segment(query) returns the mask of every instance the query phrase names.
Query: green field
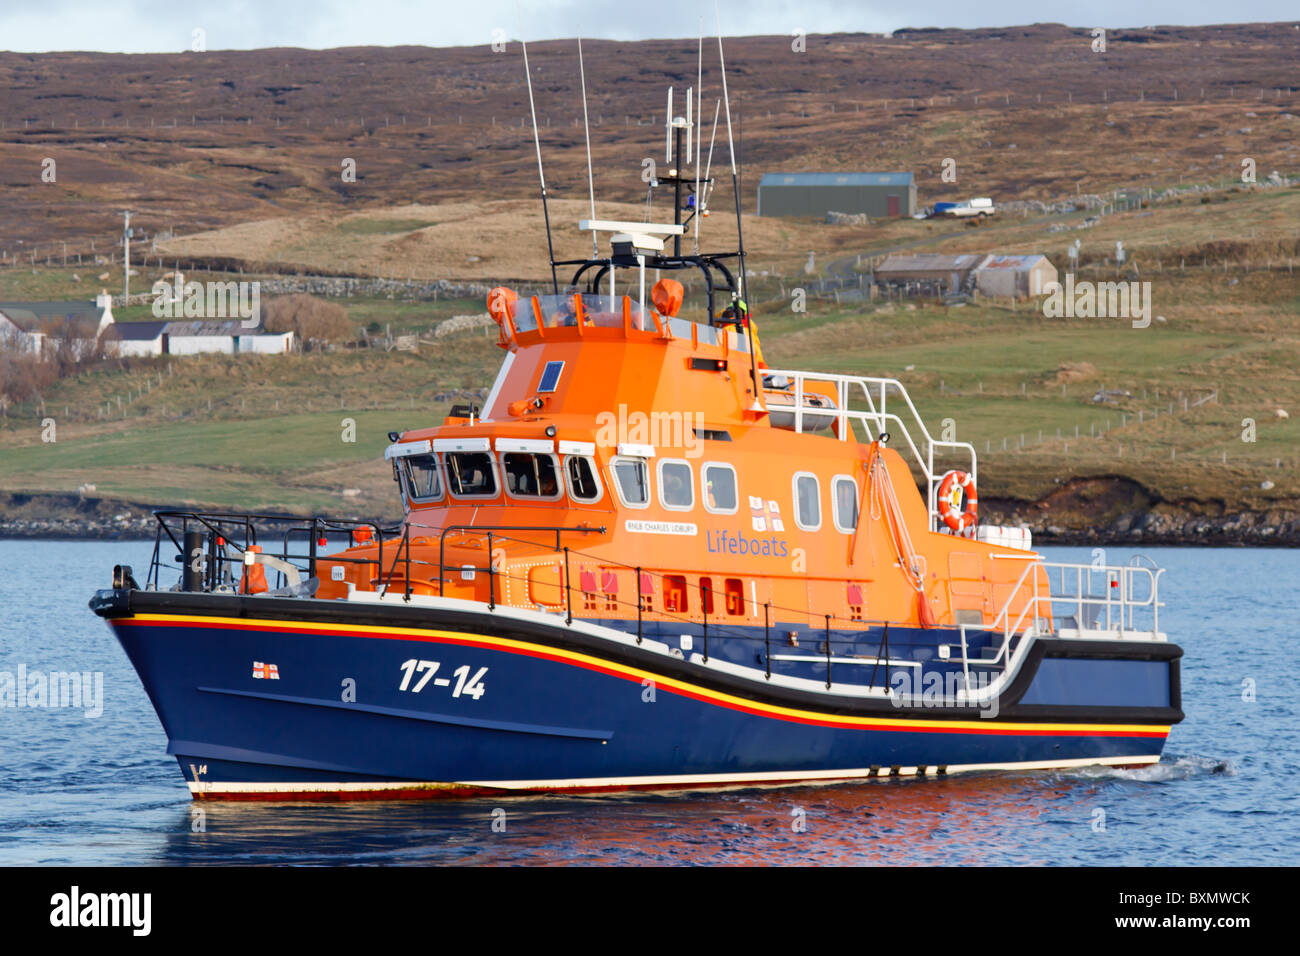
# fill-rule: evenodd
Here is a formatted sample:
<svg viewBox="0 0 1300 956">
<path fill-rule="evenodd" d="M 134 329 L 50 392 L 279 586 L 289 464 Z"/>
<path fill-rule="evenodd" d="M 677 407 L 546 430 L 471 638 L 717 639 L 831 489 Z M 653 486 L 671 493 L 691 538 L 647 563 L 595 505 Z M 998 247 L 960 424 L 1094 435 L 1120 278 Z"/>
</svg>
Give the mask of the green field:
<svg viewBox="0 0 1300 956">
<path fill-rule="evenodd" d="M 981 494 L 1034 500 L 1074 475 L 1123 475 L 1137 479 L 1168 500 L 1194 499 L 1228 508 L 1294 506 L 1300 495 L 1300 280 L 1294 273 L 1294 223 L 1300 220 L 1300 191 L 1234 195 L 1225 206 L 1186 202 L 1145 214 L 1119 215 L 1086 232 L 1082 279 L 1113 280 L 1117 267 L 1098 252 L 1122 234 L 1142 279 L 1151 282 L 1153 322 L 1142 330 L 1121 319 L 1048 319 L 1034 303 L 989 303 L 955 307 L 905 302 L 835 303 L 832 297 L 808 298 L 806 312 L 795 312 L 780 292 L 799 280 L 754 277 L 751 290 L 766 360 L 773 367 L 896 377 L 903 381 L 936 438 L 951 418 L 956 438 L 974 443 L 980 455 Z M 480 329 L 433 340 L 431 330 L 451 315 L 482 312 L 481 301 L 343 300 L 356 332 L 418 333 L 424 338 L 417 353 L 353 348 L 285 357 L 213 357 L 137 360 L 60 380 L 36 402 L 11 406 L 0 420 L 0 490 L 72 490 L 89 481 L 101 491 L 140 501 L 391 513 L 396 499 L 381 456 L 387 432 L 437 422 L 460 391 L 488 387 L 503 354 Z M 86 296 L 65 268 L 0 270 L 0 299 Z M 1046 248 L 1045 224 L 1007 221 L 989 229 L 1000 252 Z M 970 251 L 985 241 L 983 228 L 926 246 L 927 251 Z M 41 421 L 50 416 L 57 422 L 57 442 L 41 442 Z M 355 420 L 356 443 L 340 441 L 344 418 Z M 1092 400 L 1102 388 L 1127 393 L 1102 404 Z M 123 320 L 150 317 L 144 307 L 121 311 Z M 1064 248 L 1068 232 L 1049 241 Z"/>
</svg>

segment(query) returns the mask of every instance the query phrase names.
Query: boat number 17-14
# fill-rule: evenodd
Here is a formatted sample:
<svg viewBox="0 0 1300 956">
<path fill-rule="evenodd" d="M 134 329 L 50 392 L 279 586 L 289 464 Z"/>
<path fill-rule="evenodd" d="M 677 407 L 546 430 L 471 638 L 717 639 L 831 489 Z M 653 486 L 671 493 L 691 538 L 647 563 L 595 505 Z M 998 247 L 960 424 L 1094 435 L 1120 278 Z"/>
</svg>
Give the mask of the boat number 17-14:
<svg viewBox="0 0 1300 956">
<path fill-rule="evenodd" d="M 433 679 L 441 664 L 436 661 L 410 659 L 400 665 L 404 675 L 398 690 L 420 693 L 432 678 L 435 687 L 446 687 L 452 685 L 452 679 L 444 677 Z M 455 686 L 451 693 L 453 697 L 467 696 L 476 700 L 480 698 L 486 689 L 481 681 L 489 668 L 481 667 L 470 678 L 471 666 L 465 665 L 454 670 Z M 410 684 L 416 675 L 420 675 L 414 685 Z"/>
</svg>

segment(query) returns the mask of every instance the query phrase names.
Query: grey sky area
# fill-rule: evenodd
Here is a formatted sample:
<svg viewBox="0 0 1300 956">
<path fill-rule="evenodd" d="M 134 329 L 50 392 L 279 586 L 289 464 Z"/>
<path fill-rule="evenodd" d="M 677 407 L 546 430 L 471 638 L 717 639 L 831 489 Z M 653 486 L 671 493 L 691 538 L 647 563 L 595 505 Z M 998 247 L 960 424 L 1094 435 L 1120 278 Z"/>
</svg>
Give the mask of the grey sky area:
<svg viewBox="0 0 1300 956">
<path fill-rule="evenodd" d="M 495 30 L 528 40 L 581 36 L 626 40 L 697 35 L 702 14 L 707 35 L 717 31 L 713 5 L 707 0 L 655 0 L 651 3 L 622 0 L 482 0 L 472 3 L 437 0 L 313 0 L 44 0 L 38 3 L 0 0 L 0 51 L 89 50 L 111 52 L 178 52 L 192 48 L 196 30 L 201 30 L 206 49 L 250 49 L 281 46 L 320 48 L 369 45 L 459 46 L 490 43 Z M 723 35 L 787 34 L 798 28 L 808 33 L 855 32 L 886 33 L 904 27 L 941 26 L 967 28 L 1047 22 L 1112 29 L 1162 24 L 1192 25 L 1293 20 L 1297 15 L 1296 0 L 1248 0 L 1226 5 L 1218 0 L 1098 0 L 1084 5 L 1014 0 L 974 5 L 962 0 L 935 0 L 923 5 L 845 0 L 722 0 L 720 7 Z"/>
</svg>

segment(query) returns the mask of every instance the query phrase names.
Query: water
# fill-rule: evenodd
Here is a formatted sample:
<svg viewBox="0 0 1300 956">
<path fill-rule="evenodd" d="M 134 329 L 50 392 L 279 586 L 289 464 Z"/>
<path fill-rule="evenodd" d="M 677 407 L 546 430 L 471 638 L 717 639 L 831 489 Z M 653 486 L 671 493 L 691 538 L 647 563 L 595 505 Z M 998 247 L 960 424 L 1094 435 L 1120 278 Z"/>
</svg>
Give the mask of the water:
<svg viewBox="0 0 1300 956">
<path fill-rule="evenodd" d="M 1146 552 L 1164 567 L 1162 628 L 1183 648 L 1184 722 L 1174 728 L 1160 765 L 1139 770 L 1093 769 L 699 793 L 357 804 L 202 804 L 204 832 L 195 832 L 194 809 L 155 715 L 127 659 L 105 625 L 85 607 L 92 590 L 108 585 L 115 562 L 146 568 L 152 543 L 2 542 L 0 546 L 0 671 L 102 671 L 103 714 L 95 719 L 73 709 L 0 709 L 0 864 L 601 864 L 614 863 L 1292 865 L 1300 863 L 1300 767 L 1295 740 L 1300 691 L 1296 654 L 1300 637 L 1300 559 L 1287 550 L 1153 549 Z M 1053 560 L 1090 561 L 1085 549 L 1047 549 Z M 1108 563 L 1126 563 L 1134 551 L 1111 547 Z"/>
</svg>

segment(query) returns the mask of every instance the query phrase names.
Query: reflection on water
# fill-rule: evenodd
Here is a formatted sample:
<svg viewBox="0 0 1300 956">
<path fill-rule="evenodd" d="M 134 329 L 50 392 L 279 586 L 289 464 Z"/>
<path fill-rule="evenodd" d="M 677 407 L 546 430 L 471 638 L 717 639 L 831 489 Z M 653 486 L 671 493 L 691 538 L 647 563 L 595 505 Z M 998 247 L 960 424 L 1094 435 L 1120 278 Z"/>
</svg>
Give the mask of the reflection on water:
<svg viewBox="0 0 1300 956">
<path fill-rule="evenodd" d="M 296 804 L 208 803 L 178 808 L 162 863 L 251 864 L 262 860 L 300 864 L 610 864 L 975 865 L 995 863 L 1048 864 L 1060 861 L 1064 843 L 1096 839 L 1097 862 L 1104 862 L 1113 848 L 1104 846 L 1105 831 L 1094 830 L 1094 808 L 1110 802 L 1110 787 L 1122 788 L 1125 800 L 1143 802 L 1141 781 L 1125 777 L 1146 770 L 1051 774 L 974 774 L 944 778 L 888 780 L 822 787 L 779 787 L 725 791 L 375 803 Z M 192 832 L 200 813 L 205 832 Z M 1218 762 L 1196 760 L 1191 765 L 1205 767 Z"/>
</svg>

